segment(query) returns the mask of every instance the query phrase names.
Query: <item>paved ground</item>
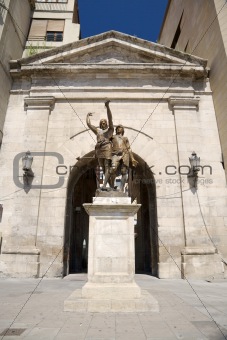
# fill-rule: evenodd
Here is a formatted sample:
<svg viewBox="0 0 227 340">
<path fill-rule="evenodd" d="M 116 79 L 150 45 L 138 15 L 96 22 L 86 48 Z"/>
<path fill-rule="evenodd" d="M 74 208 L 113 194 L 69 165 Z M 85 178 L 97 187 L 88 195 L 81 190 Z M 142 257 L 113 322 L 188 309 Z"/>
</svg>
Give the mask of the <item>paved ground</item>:
<svg viewBox="0 0 227 340">
<path fill-rule="evenodd" d="M 227 339 L 227 280 L 208 282 L 204 281 L 162 280 L 147 275 L 137 275 L 136 280 L 141 287 L 147 290 L 158 300 L 160 307 L 160 313 L 79 313 L 63 312 L 63 301 L 76 289 L 82 287 L 86 279 L 86 275 L 76 275 L 61 279 L 43 279 L 40 283 L 40 279 L 0 279 L 0 339 L 12 339 L 16 340 L 25 339 L 39 340 L 52 339 L 61 340 L 74 339 L 114 339 L 121 340 L 166 339 L 170 340 L 175 339 L 199 340 L 206 339 L 218 340 Z M 12 335 L 2 335 L 9 326 Z"/>
</svg>

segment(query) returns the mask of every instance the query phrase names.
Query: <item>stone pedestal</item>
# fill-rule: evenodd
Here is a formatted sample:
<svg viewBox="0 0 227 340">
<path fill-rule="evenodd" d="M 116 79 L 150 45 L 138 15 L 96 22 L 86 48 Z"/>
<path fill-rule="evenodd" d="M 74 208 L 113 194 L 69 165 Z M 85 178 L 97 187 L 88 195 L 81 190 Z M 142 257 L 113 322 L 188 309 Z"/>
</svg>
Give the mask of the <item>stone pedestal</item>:
<svg viewBox="0 0 227 340">
<path fill-rule="evenodd" d="M 29 277 L 37 278 L 39 277 L 40 263 L 40 250 L 36 248 L 26 247 L 18 247 L 16 248 L 14 247 L 10 249 L 4 249 L 0 257 L 0 277 L 6 277 L 27 278 L 31 278 Z"/>
<path fill-rule="evenodd" d="M 182 268 L 184 275 L 187 279 L 220 279 L 224 278 L 224 265 L 221 256 L 213 246 L 206 246 L 203 245 L 195 247 L 185 247 L 182 251 Z"/>
<path fill-rule="evenodd" d="M 134 228 L 134 216 L 141 206 L 137 204 L 131 204 L 131 199 L 128 197 L 109 196 L 105 197 L 94 197 L 92 204 L 83 204 L 90 217 L 89 222 L 89 240 L 88 263 L 88 281 L 82 288 L 82 290 L 77 290 L 64 302 L 64 311 L 90 311 L 94 312 L 119 311 L 158 311 L 158 303 L 151 295 L 146 292 L 141 291 L 140 287 L 134 282 L 135 270 Z"/>
</svg>

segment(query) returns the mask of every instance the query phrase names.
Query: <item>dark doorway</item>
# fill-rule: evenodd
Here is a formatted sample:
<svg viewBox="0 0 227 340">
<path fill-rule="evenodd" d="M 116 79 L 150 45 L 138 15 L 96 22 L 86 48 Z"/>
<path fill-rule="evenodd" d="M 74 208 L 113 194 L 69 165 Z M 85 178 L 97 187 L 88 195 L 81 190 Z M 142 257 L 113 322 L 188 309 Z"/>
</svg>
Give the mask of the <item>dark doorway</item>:
<svg viewBox="0 0 227 340">
<path fill-rule="evenodd" d="M 153 174 L 145 162 L 137 156 L 136 158 L 140 160 L 140 161 L 136 169 L 135 168 L 131 175 L 130 196 L 132 197 L 132 201 L 136 200 L 138 204 L 142 204 L 135 219 L 135 269 L 136 273 L 145 273 L 157 276 L 158 256 L 157 218 L 156 209 L 156 197 L 155 182 Z"/>
<path fill-rule="evenodd" d="M 71 171 L 68 183 L 65 220 L 64 246 L 63 259 L 63 276 L 73 273 L 87 272 L 88 239 L 89 221 L 89 217 L 83 207 L 83 203 L 92 203 L 92 199 L 95 195 L 96 187 L 96 177 L 94 169 L 97 167 L 97 161 L 94 157 L 94 152 L 91 152 L 79 160 L 74 166 Z"/>
<path fill-rule="evenodd" d="M 89 169 L 80 177 L 75 187 L 73 194 L 72 204 L 73 212 L 72 225 L 70 239 L 69 269 L 69 273 L 87 272 L 88 241 L 89 221 L 89 216 L 85 211 L 83 207 L 83 203 L 92 203 L 92 199 L 95 195 L 96 187 L 96 177 L 94 169 Z"/>
<path fill-rule="evenodd" d="M 64 257 L 64 276 L 73 273 L 87 272 L 87 267 L 89 218 L 83 207 L 83 203 L 92 203 L 92 199 L 95 195 L 96 187 L 96 175 L 94 169 L 97 164 L 92 152 L 76 164 L 75 169 L 72 171 L 68 185 L 68 191 L 66 213 Z M 129 193 L 133 201 L 135 200 L 142 205 L 139 211 L 135 217 L 135 265 L 136 273 L 145 273 L 157 276 L 158 253 L 157 230 L 156 199 L 155 184 L 152 172 L 140 157 L 134 155 L 139 164 L 135 170 L 130 172 L 130 177 Z"/>
</svg>

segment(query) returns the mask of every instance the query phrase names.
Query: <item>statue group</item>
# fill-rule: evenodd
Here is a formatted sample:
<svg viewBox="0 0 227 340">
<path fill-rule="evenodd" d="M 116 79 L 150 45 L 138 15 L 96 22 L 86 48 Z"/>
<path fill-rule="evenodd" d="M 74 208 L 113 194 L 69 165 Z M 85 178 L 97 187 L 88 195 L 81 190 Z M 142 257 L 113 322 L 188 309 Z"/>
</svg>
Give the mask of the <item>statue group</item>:
<svg viewBox="0 0 227 340">
<path fill-rule="evenodd" d="M 94 132 L 97 137 L 97 142 L 95 148 L 95 155 L 98 160 L 99 165 L 103 170 L 105 178 L 103 185 L 101 190 L 105 191 L 110 190 L 116 190 L 115 184 L 115 180 L 117 176 L 121 176 L 120 191 L 124 191 L 124 189 L 127 179 L 128 171 L 131 164 L 134 167 L 136 167 L 138 163 L 134 158 L 131 150 L 128 138 L 124 136 L 124 127 L 121 125 L 116 126 L 115 135 L 114 134 L 114 129 L 111 110 L 109 105 L 110 101 L 109 100 L 104 103 L 107 110 L 108 123 L 106 119 L 101 119 L 100 123 L 98 128 L 92 125 L 90 119 L 93 113 L 88 113 L 86 121 L 89 128 Z M 109 184 L 109 188 L 107 188 L 107 184 Z"/>
</svg>

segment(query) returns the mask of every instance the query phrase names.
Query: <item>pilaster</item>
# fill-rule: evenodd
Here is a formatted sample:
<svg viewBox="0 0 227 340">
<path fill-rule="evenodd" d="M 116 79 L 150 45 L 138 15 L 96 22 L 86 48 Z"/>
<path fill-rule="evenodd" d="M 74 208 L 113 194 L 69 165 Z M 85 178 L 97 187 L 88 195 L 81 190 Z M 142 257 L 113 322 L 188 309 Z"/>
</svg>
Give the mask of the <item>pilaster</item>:
<svg viewBox="0 0 227 340">
<path fill-rule="evenodd" d="M 185 247 L 181 250 L 182 260 L 181 266 L 182 274 L 182 278 L 205 278 L 213 276 L 217 277 L 222 276 L 223 268 L 219 254 L 211 242 L 210 237 L 206 230 L 205 222 L 197 191 L 205 190 L 198 183 L 197 187 L 198 178 L 191 179 L 189 158 L 194 150 L 201 157 L 204 146 L 201 145 L 202 137 L 199 109 L 200 97 L 169 97 L 169 106 L 173 113 L 175 124 L 176 140 L 178 152 L 178 168 L 180 179 L 181 188 L 182 208 L 184 224 L 184 229 Z"/>
<path fill-rule="evenodd" d="M 33 157 L 32 170 L 35 176 L 30 178 L 28 183 L 24 181 L 21 159 L 22 155 L 18 161 L 19 167 L 19 175 L 18 180 L 22 189 L 14 198 L 13 209 L 13 215 L 11 221 L 11 233 L 7 238 L 7 243 L 4 245 L 0 259 L 0 269 L 4 274 L 4 276 L 25 277 L 38 277 L 40 269 L 40 249 L 37 248 L 37 237 L 41 192 L 41 188 L 43 176 L 43 170 L 45 159 L 45 151 L 48 128 L 49 117 L 51 110 L 53 110 L 55 99 L 54 97 L 26 97 L 24 100 L 24 105 L 26 117 L 24 131 L 24 154 L 28 149 Z"/>
<path fill-rule="evenodd" d="M 193 150 L 196 152 L 199 144 L 200 128 L 200 124 L 198 116 L 199 104 L 200 98 L 192 96 L 186 97 L 177 97 L 173 96 L 168 99 L 170 109 L 171 109 L 174 116 L 175 131 L 178 157 L 177 172 L 179 173 L 180 187 L 182 203 L 182 207 L 184 230 L 184 242 L 187 247 L 189 240 L 190 236 L 188 235 L 190 226 L 190 219 L 193 214 L 193 206 L 196 205 L 197 207 L 196 197 L 190 189 L 187 174 L 189 174 L 190 168 L 189 158 Z M 188 201 L 189 205 L 185 203 Z"/>
</svg>

